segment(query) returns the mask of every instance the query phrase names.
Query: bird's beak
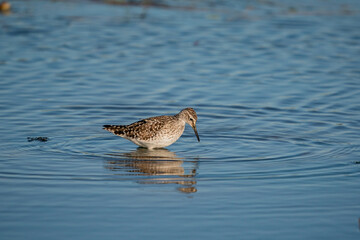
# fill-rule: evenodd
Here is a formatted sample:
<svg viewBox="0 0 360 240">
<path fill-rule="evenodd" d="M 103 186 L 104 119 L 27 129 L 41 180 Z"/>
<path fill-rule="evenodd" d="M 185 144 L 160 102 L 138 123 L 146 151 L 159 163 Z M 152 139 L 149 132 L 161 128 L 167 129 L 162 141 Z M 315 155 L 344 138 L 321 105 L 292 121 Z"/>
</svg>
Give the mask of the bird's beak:
<svg viewBox="0 0 360 240">
<path fill-rule="evenodd" d="M 196 127 L 196 125 L 195 125 L 191 127 L 193 128 L 193 129 L 197 138 L 198 142 L 200 142 L 200 140 Z"/>
</svg>

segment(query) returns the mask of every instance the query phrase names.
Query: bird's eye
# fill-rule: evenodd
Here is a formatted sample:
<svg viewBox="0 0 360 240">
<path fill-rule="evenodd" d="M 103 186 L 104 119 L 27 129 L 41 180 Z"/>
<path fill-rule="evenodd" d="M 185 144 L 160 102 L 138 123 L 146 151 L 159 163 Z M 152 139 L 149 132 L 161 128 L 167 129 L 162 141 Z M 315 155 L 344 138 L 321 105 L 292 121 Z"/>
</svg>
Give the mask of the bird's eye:
<svg viewBox="0 0 360 240">
<path fill-rule="evenodd" d="M 194 119 L 192 118 L 190 118 L 190 121 L 194 121 Z"/>
</svg>

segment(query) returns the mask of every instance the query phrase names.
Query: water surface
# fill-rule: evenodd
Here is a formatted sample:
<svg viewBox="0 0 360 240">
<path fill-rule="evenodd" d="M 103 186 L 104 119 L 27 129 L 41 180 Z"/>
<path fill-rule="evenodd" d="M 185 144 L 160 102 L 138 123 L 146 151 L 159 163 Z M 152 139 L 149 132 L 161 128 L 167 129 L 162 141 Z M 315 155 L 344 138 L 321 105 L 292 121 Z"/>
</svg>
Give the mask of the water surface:
<svg viewBox="0 0 360 240">
<path fill-rule="evenodd" d="M 143 239 L 147 238 L 230 239 L 358 239 L 360 234 L 358 223 L 360 216 L 360 138 L 360 57 L 360 4 L 356 1 L 255 2 L 237 1 L 216 2 L 210 1 L 164 1 L 161 6 L 112 5 L 89 1 L 12 1 L 13 13 L 0 15 L 0 196 L 0 239 Z M 186 107 L 193 107 L 198 113 L 199 144 L 190 126 L 176 143 L 164 149 L 149 151 L 102 130 L 102 124 L 127 124 L 146 117 L 176 113 Z M 28 141 L 28 137 L 47 137 L 48 141 Z"/>
</svg>

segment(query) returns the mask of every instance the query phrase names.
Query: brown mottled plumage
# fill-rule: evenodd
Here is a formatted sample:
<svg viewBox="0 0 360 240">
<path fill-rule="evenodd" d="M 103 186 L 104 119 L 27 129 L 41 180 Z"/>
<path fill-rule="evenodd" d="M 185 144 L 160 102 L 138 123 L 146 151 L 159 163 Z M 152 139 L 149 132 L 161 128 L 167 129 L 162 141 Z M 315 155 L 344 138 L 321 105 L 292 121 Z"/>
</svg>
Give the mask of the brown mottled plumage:
<svg viewBox="0 0 360 240">
<path fill-rule="evenodd" d="M 199 142 L 200 140 L 196 129 L 196 125 L 197 117 L 196 112 L 191 108 L 185 108 L 177 114 L 173 116 L 160 116 L 144 119 L 129 125 L 104 125 L 104 129 L 113 133 L 119 136 L 129 140 L 138 145 L 142 147 L 145 147 L 150 149 L 155 148 L 160 148 L 168 146 L 175 142 L 182 134 L 185 128 L 186 123 L 190 125 L 193 129 Z"/>
</svg>

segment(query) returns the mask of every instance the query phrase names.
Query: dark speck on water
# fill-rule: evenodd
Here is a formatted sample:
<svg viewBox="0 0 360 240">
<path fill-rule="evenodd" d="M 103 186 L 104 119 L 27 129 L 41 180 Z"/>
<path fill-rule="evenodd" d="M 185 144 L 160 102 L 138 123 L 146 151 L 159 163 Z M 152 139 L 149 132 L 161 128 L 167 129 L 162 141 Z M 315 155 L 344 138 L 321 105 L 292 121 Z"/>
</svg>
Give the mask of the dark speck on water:
<svg viewBox="0 0 360 240">
<path fill-rule="evenodd" d="M 328 239 L 360 239 L 359 225 L 360 209 L 360 26 L 360 0 L 255 1 L 172 0 L 154 1 L 86 1 L 17 0 L 11 1 L 11 11 L 1 11 L 0 22 L 0 239 L 87 239 L 223 239 Z M 105 124 L 127 124 L 152 116 L 176 114 L 185 107 L 193 107 L 198 114 L 197 128 L 202 142 L 197 141 L 191 128 L 187 127 L 179 140 L 165 149 L 143 150 L 127 140 L 109 134 L 100 127 Z"/>
<path fill-rule="evenodd" d="M 49 139 L 46 137 L 29 137 L 27 138 L 28 142 L 36 141 L 43 142 L 47 142 Z"/>
</svg>

